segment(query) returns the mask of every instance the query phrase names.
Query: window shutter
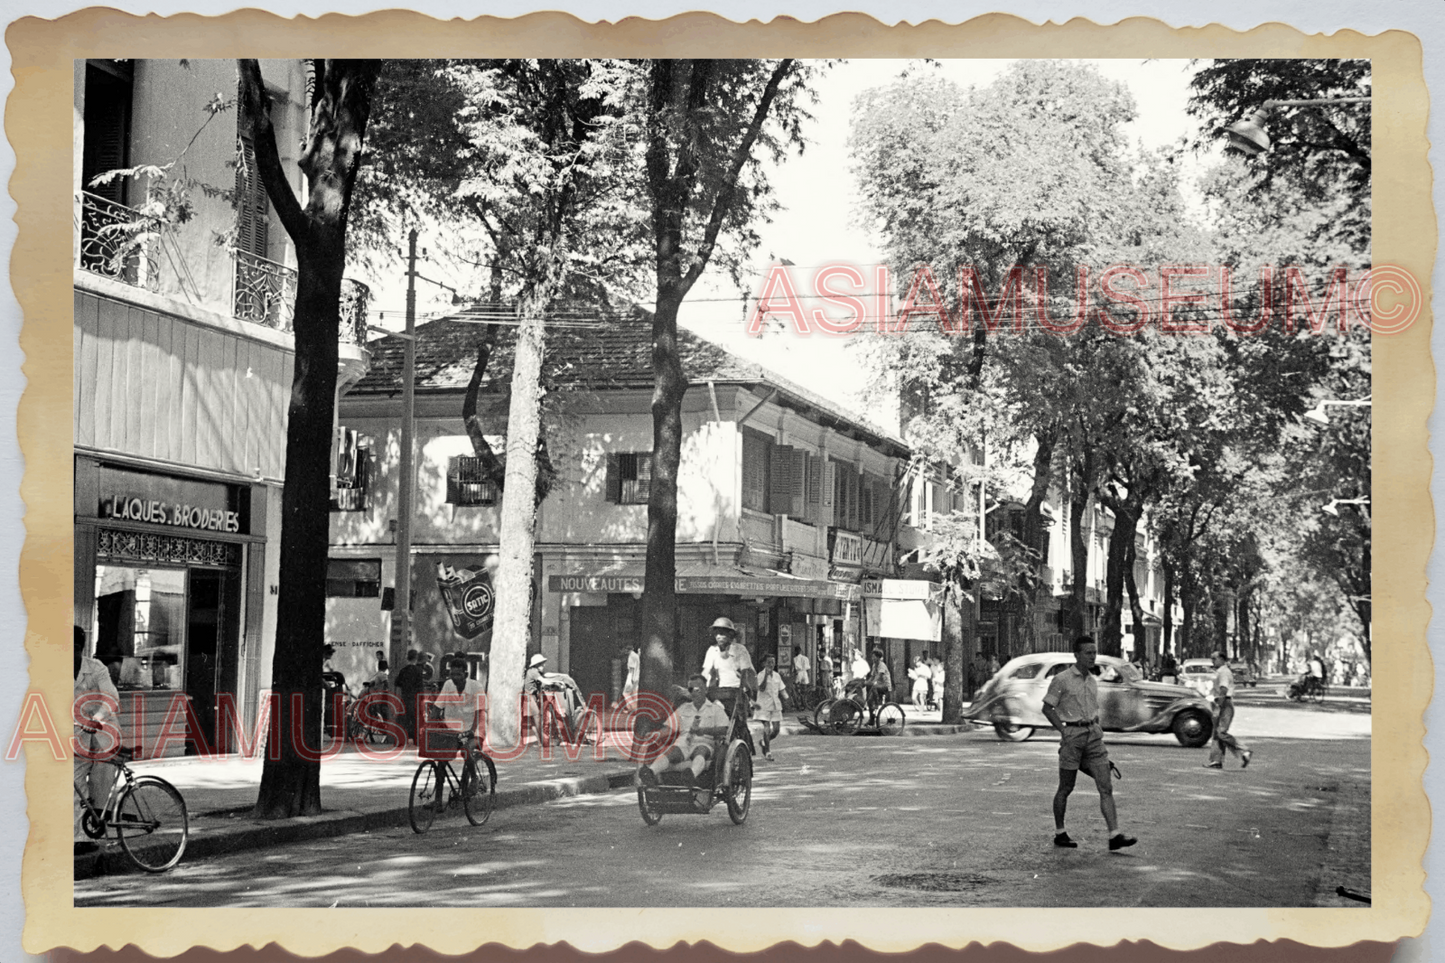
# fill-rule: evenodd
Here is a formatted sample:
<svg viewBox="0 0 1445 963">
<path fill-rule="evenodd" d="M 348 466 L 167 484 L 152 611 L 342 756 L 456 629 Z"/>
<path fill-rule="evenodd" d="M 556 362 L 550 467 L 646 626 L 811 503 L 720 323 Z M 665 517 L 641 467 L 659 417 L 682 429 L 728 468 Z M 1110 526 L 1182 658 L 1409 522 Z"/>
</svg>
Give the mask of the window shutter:
<svg viewBox="0 0 1445 963">
<path fill-rule="evenodd" d="M 621 483 L 620 456 L 616 453 L 608 453 L 606 457 L 605 498 L 609 503 L 621 503 Z"/>
<path fill-rule="evenodd" d="M 638 496 L 640 503 L 647 503 L 650 499 L 652 476 L 653 455 L 649 453 L 640 453 L 636 456 L 636 468 Z"/>
<path fill-rule="evenodd" d="M 870 479 L 864 476 L 860 488 L 859 522 L 861 533 L 870 537 L 875 523 L 874 502 L 874 493 L 872 484 Z"/>
<path fill-rule="evenodd" d="M 127 178 L 116 178 L 103 185 L 91 187 L 90 182 L 96 175 L 112 170 L 128 167 L 133 81 L 129 63 L 101 62 L 102 66 L 93 61 L 86 65 L 84 124 L 82 160 L 82 189 L 121 204 L 127 203 Z"/>
<path fill-rule="evenodd" d="M 849 512 L 850 528 L 858 532 L 861 528 L 860 517 L 860 502 L 861 478 L 857 472 L 849 468 L 848 472 L 849 484 Z"/>
<path fill-rule="evenodd" d="M 358 485 L 361 491 L 360 507 L 365 510 L 370 510 L 372 506 L 372 488 L 371 479 L 373 471 L 372 449 L 369 443 L 358 449 Z"/>
<path fill-rule="evenodd" d="M 772 446 L 770 473 L 768 485 L 768 512 L 772 514 L 790 514 L 792 489 L 792 457 L 796 450 L 785 446 Z"/>
<path fill-rule="evenodd" d="M 803 460 L 805 475 L 804 511 L 802 516 L 804 520 L 815 524 L 819 523 L 822 488 L 820 481 L 821 471 L 821 460 L 817 455 L 805 454 Z"/>
<path fill-rule="evenodd" d="M 745 430 L 743 434 L 743 504 L 746 508 L 758 511 L 767 511 L 768 473 L 768 451 L 769 443 L 762 437 Z"/>
<path fill-rule="evenodd" d="M 821 470 L 820 478 L 820 507 L 818 520 L 819 524 L 831 526 L 836 524 L 835 506 L 836 502 L 836 464 L 831 460 L 824 458 L 819 458 Z"/>
</svg>

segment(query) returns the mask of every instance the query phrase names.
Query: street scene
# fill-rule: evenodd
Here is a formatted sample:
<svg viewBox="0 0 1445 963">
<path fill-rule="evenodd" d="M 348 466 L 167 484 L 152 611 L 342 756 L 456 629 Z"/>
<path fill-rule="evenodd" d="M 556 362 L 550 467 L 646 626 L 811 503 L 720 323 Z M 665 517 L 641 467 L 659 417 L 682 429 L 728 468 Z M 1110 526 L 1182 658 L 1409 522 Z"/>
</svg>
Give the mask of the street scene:
<svg viewBox="0 0 1445 963">
<path fill-rule="evenodd" d="M 75 906 L 212 907 L 960 907 L 1368 907 L 1371 889 L 1371 339 L 1388 277 L 1371 263 L 1370 62 L 1349 60 L 873 61 L 599 60 L 87 60 L 75 64 L 74 421 Z"/>
</svg>

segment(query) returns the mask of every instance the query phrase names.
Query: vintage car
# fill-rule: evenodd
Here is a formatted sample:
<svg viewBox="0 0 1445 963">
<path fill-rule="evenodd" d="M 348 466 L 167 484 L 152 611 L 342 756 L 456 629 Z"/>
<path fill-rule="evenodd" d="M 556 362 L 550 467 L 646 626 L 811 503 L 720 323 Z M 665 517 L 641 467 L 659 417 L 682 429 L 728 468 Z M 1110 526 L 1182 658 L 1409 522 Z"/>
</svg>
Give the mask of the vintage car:
<svg viewBox="0 0 1445 963">
<path fill-rule="evenodd" d="M 1108 732 L 1172 732 L 1185 747 L 1205 746 L 1213 732 L 1211 705 L 1190 687 L 1145 681 L 1135 667 L 1119 658 L 1099 655 L 1096 665 L 1101 726 Z M 1008 662 L 979 690 L 964 717 L 992 726 L 1000 740 L 1021 742 L 1031 736 L 1035 728 L 1050 726 L 1042 711 L 1043 699 L 1051 678 L 1076 662 L 1070 652 L 1046 652 L 1023 655 Z"/>
<path fill-rule="evenodd" d="M 1186 659 L 1181 666 L 1180 683 L 1196 691 L 1205 698 L 1210 698 L 1213 692 L 1215 677 L 1215 668 L 1211 659 Z"/>
</svg>

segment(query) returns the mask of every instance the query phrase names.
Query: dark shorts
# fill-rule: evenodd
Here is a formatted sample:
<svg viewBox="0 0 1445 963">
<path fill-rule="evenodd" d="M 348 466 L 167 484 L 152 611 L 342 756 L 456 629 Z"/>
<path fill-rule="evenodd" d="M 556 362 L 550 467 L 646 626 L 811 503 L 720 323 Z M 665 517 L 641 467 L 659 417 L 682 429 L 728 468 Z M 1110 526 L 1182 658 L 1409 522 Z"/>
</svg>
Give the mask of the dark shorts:
<svg viewBox="0 0 1445 963">
<path fill-rule="evenodd" d="M 1101 726 L 1096 724 L 1086 728 L 1069 726 L 1065 728 L 1059 751 L 1059 768 L 1063 770 L 1082 770 L 1091 775 L 1099 771 L 1100 766 L 1107 773 L 1109 760 L 1108 754 L 1103 742 Z"/>
</svg>

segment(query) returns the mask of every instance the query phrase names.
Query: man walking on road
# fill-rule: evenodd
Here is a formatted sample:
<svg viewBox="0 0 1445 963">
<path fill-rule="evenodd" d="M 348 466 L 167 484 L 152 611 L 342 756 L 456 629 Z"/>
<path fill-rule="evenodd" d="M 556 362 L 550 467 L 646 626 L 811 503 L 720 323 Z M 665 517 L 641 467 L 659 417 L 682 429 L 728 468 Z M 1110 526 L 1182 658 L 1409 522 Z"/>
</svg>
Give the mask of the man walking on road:
<svg viewBox="0 0 1445 963">
<path fill-rule="evenodd" d="M 1241 768 L 1247 768 L 1252 758 L 1252 751 L 1243 747 L 1228 731 L 1234 716 L 1232 697 L 1235 687 L 1225 653 L 1218 650 L 1211 653 L 1211 659 L 1215 668 L 1215 674 L 1213 698 L 1215 709 L 1215 718 L 1212 743 L 1206 768 L 1222 769 L 1226 748 L 1241 758 Z"/>
<path fill-rule="evenodd" d="M 1055 847 L 1072 848 L 1078 847 L 1065 830 L 1067 801 L 1074 788 L 1078 772 L 1081 768 L 1094 779 L 1100 798 L 1100 809 L 1105 819 L 1109 835 L 1108 849 L 1114 851 L 1136 844 L 1137 839 L 1119 832 L 1111 778 L 1111 763 L 1103 743 L 1098 713 L 1097 682 L 1093 675 L 1097 654 L 1097 645 L 1090 636 L 1079 636 L 1073 643 L 1075 665 L 1058 673 L 1052 680 L 1043 701 L 1043 714 L 1061 734 L 1059 754 L 1059 784 L 1052 802 L 1056 828 Z"/>
</svg>

